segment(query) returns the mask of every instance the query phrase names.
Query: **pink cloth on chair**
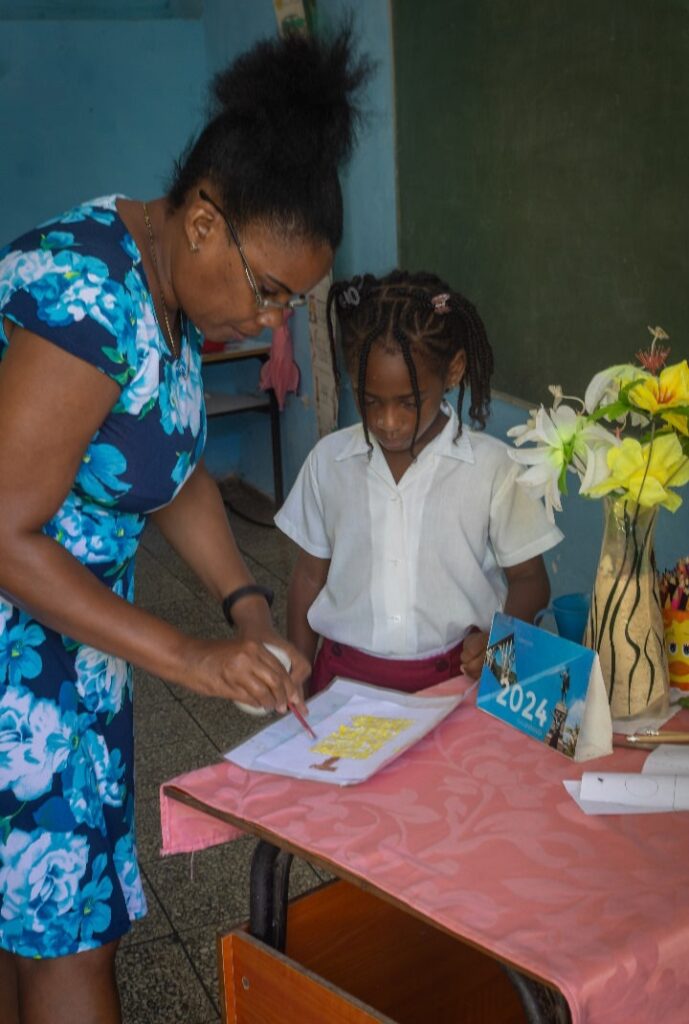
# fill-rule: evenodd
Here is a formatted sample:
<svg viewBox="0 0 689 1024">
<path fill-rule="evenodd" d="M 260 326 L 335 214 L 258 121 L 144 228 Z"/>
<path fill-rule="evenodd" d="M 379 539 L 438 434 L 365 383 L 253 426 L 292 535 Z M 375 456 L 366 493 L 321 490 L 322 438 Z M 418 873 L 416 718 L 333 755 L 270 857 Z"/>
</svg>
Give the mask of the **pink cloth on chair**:
<svg viewBox="0 0 689 1024">
<path fill-rule="evenodd" d="M 286 392 L 296 392 L 299 386 L 300 376 L 299 368 L 294 359 L 293 346 L 288 321 L 292 311 L 285 311 L 283 324 L 272 330 L 271 355 L 261 368 L 259 379 L 260 388 L 264 390 L 273 389 L 280 410 L 284 410 Z"/>
<path fill-rule="evenodd" d="M 681 896 L 689 858 L 689 813 L 587 817 L 566 793 L 561 780 L 579 778 L 584 770 L 639 771 L 646 753 L 619 749 L 609 758 L 578 765 L 479 710 L 468 700 L 423 740 L 365 784 L 344 788 L 245 771 L 225 761 L 169 781 L 185 794 L 255 830 L 284 841 L 390 895 L 443 928 L 554 984 L 568 1000 L 574 1024 L 685 1024 L 689 1018 L 689 902 Z M 194 850 L 245 834 L 241 829 L 174 801 L 161 792 L 163 853 Z M 424 693 L 446 692 L 466 683 L 455 679 Z M 687 728 L 689 713 L 681 712 L 676 728 Z"/>
</svg>

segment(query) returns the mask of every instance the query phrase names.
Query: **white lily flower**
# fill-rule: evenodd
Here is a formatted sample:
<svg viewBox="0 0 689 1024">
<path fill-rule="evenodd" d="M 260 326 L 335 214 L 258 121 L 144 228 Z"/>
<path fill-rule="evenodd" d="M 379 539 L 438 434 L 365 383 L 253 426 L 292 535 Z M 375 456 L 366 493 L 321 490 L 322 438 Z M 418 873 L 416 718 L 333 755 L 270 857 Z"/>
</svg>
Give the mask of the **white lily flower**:
<svg viewBox="0 0 689 1024">
<path fill-rule="evenodd" d="M 506 433 L 508 437 L 519 438 L 524 434 L 534 429 L 538 409 L 531 409 L 529 412 L 529 417 L 525 424 L 520 424 L 508 429 Z M 521 442 L 517 440 L 515 443 L 519 444 Z"/>
<path fill-rule="evenodd" d="M 529 467 L 519 478 L 519 484 L 529 488 L 538 498 L 543 498 L 549 520 L 554 522 L 554 510 L 561 511 L 560 488 L 563 469 L 576 473 L 588 488 L 606 478 L 609 474 L 606 458 L 608 448 L 619 443 L 618 439 L 606 429 L 570 407 L 562 404 L 548 411 L 543 406 L 538 410 L 533 428 L 522 431 L 515 441 L 517 448 L 510 450 L 510 456 L 519 463 Z M 521 448 L 527 442 L 534 443 L 534 448 Z"/>
<path fill-rule="evenodd" d="M 549 385 L 548 389 L 553 396 L 553 409 L 557 409 L 562 402 L 565 396 L 564 395 L 562 387 L 559 385 Z"/>
<path fill-rule="evenodd" d="M 521 486 L 527 487 L 534 497 L 538 499 L 543 499 L 546 513 L 551 524 L 555 522 L 554 511 L 562 511 L 560 493 L 558 484 L 559 478 L 559 473 L 556 466 L 548 456 L 550 450 L 546 448 L 532 449 L 528 452 L 509 452 L 516 461 L 522 461 L 521 457 L 530 454 L 539 456 L 539 461 L 533 463 L 516 479 Z"/>
<path fill-rule="evenodd" d="M 570 406 L 560 405 L 556 409 L 546 410 L 542 405 L 537 412 L 533 427 L 516 438 L 516 444 L 521 450 L 510 450 L 511 457 L 519 463 L 531 467 L 519 477 L 519 483 L 530 489 L 535 496 L 544 499 L 546 511 L 550 521 L 554 522 L 554 510 L 561 511 L 559 483 L 563 467 L 569 464 L 571 454 L 568 450 L 577 429 L 577 423 L 580 418 Z M 520 448 L 526 442 L 533 442 L 537 447 L 526 449 Z"/>
<path fill-rule="evenodd" d="M 516 443 L 521 446 L 528 441 L 538 444 L 544 444 L 555 449 L 561 450 L 564 444 L 568 442 L 576 432 L 579 416 L 570 406 L 560 405 L 555 409 L 547 410 L 543 405 L 538 409 L 534 420 L 528 425 L 530 429 L 520 434 Z"/>
<path fill-rule="evenodd" d="M 594 375 L 586 390 L 584 398 L 584 408 L 590 414 L 594 412 L 600 407 L 615 402 L 618 397 L 621 386 L 632 380 L 641 379 L 649 376 L 643 369 L 627 364 L 619 364 L 601 371 Z"/>
<path fill-rule="evenodd" d="M 687 417 L 681 414 L 687 403 L 686 360 L 668 368 L 665 363 L 670 350 L 658 344 L 668 338 L 662 327 L 648 327 L 653 340 L 650 350 L 635 353 L 640 366 L 628 363 L 611 366 L 595 374 L 587 387 L 584 400 L 565 393 L 561 385 L 551 385 L 552 407 L 531 410 L 528 421 L 507 431 L 515 446 L 509 450 L 511 458 L 525 468 L 517 481 L 544 502 L 549 521 L 554 522 L 554 511 L 561 511 L 560 493 L 567 493 L 567 472 L 579 476 L 579 493 L 592 499 L 612 492 L 624 504 L 638 501 L 639 487 L 630 481 L 643 461 L 638 454 L 658 450 L 672 442 L 684 452 L 686 462 Z M 672 488 L 689 482 L 689 469 L 685 477 L 681 474 L 668 480 L 672 487 L 656 488 L 647 505 L 663 504 L 674 511 L 682 501 Z M 677 415 L 667 413 L 672 406 L 677 406 Z M 651 489 L 645 484 L 644 496 Z"/>
<path fill-rule="evenodd" d="M 597 423 L 587 424 L 581 434 L 581 445 L 575 456 L 576 471 L 581 478 L 580 493 L 585 494 L 593 487 L 609 477 L 610 471 L 607 460 L 607 455 L 610 448 L 617 446 L 621 443 L 619 439 Z M 582 446 L 585 453 L 583 457 L 579 454 Z"/>
</svg>

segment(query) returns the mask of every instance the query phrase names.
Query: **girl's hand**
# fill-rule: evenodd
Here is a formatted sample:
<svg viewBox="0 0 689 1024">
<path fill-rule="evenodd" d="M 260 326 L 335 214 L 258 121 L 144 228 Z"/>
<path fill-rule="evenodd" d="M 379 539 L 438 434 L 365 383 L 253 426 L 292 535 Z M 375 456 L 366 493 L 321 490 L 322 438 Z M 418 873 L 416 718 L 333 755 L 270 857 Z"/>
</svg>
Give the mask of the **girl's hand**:
<svg viewBox="0 0 689 1024">
<path fill-rule="evenodd" d="M 185 670 L 177 682 L 200 694 L 237 700 L 250 705 L 284 713 L 289 703 L 293 703 L 303 711 L 302 666 L 288 674 L 280 663 L 265 647 L 262 639 L 240 638 L 224 640 L 204 640 L 188 639 L 184 654 Z M 287 643 L 272 633 L 270 642 L 277 642 L 292 654 Z"/>
<path fill-rule="evenodd" d="M 481 672 L 485 658 L 488 641 L 488 634 L 484 632 L 472 632 L 465 637 L 462 650 L 461 659 L 461 665 L 463 670 L 466 675 L 473 679 L 477 679 Z"/>
</svg>

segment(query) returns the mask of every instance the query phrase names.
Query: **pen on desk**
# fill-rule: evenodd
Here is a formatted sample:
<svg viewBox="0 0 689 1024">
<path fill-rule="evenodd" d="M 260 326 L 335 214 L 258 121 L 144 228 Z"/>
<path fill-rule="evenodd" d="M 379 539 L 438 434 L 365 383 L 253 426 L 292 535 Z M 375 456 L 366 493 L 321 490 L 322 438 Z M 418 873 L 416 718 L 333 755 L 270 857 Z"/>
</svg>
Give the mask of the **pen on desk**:
<svg viewBox="0 0 689 1024">
<path fill-rule="evenodd" d="M 689 744 L 689 732 L 682 732 L 647 730 L 641 732 L 625 736 L 626 743 L 633 745 L 660 744 L 668 743 L 671 744 Z"/>
<path fill-rule="evenodd" d="M 313 739 L 317 740 L 318 738 L 314 731 L 305 718 L 302 713 L 298 710 L 294 704 L 290 703 L 288 705 L 289 710 L 293 713 L 301 725 L 310 735 Z"/>
</svg>

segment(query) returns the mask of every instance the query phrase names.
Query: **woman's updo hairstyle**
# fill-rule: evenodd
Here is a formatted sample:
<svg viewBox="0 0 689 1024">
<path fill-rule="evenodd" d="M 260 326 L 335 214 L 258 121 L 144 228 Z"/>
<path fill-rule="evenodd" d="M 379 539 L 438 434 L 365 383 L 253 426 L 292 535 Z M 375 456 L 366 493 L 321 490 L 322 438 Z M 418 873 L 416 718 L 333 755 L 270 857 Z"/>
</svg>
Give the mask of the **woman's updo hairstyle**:
<svg viewBox="0 0 689 1024">
<path fill-rule="evenodd" d="M 337 170 L 352 151 L 361 114 L 351 99 L 371 74 L 372 66 L 366 57 L 354 58 L 351 26 L 346 26 L 331 41 L 295 33 L 261 41 L 213 78 L 211 116 L 205 127 L 178 161 L 167 196 L 173 209 L 178 209 L 201 179 L 208 178 L 216 186 L 225 210 L 238 227 L 256 221 L 269 225 L 272 230 L 337 247 L 342 236 L 342 199 Z"/>
</svg>

